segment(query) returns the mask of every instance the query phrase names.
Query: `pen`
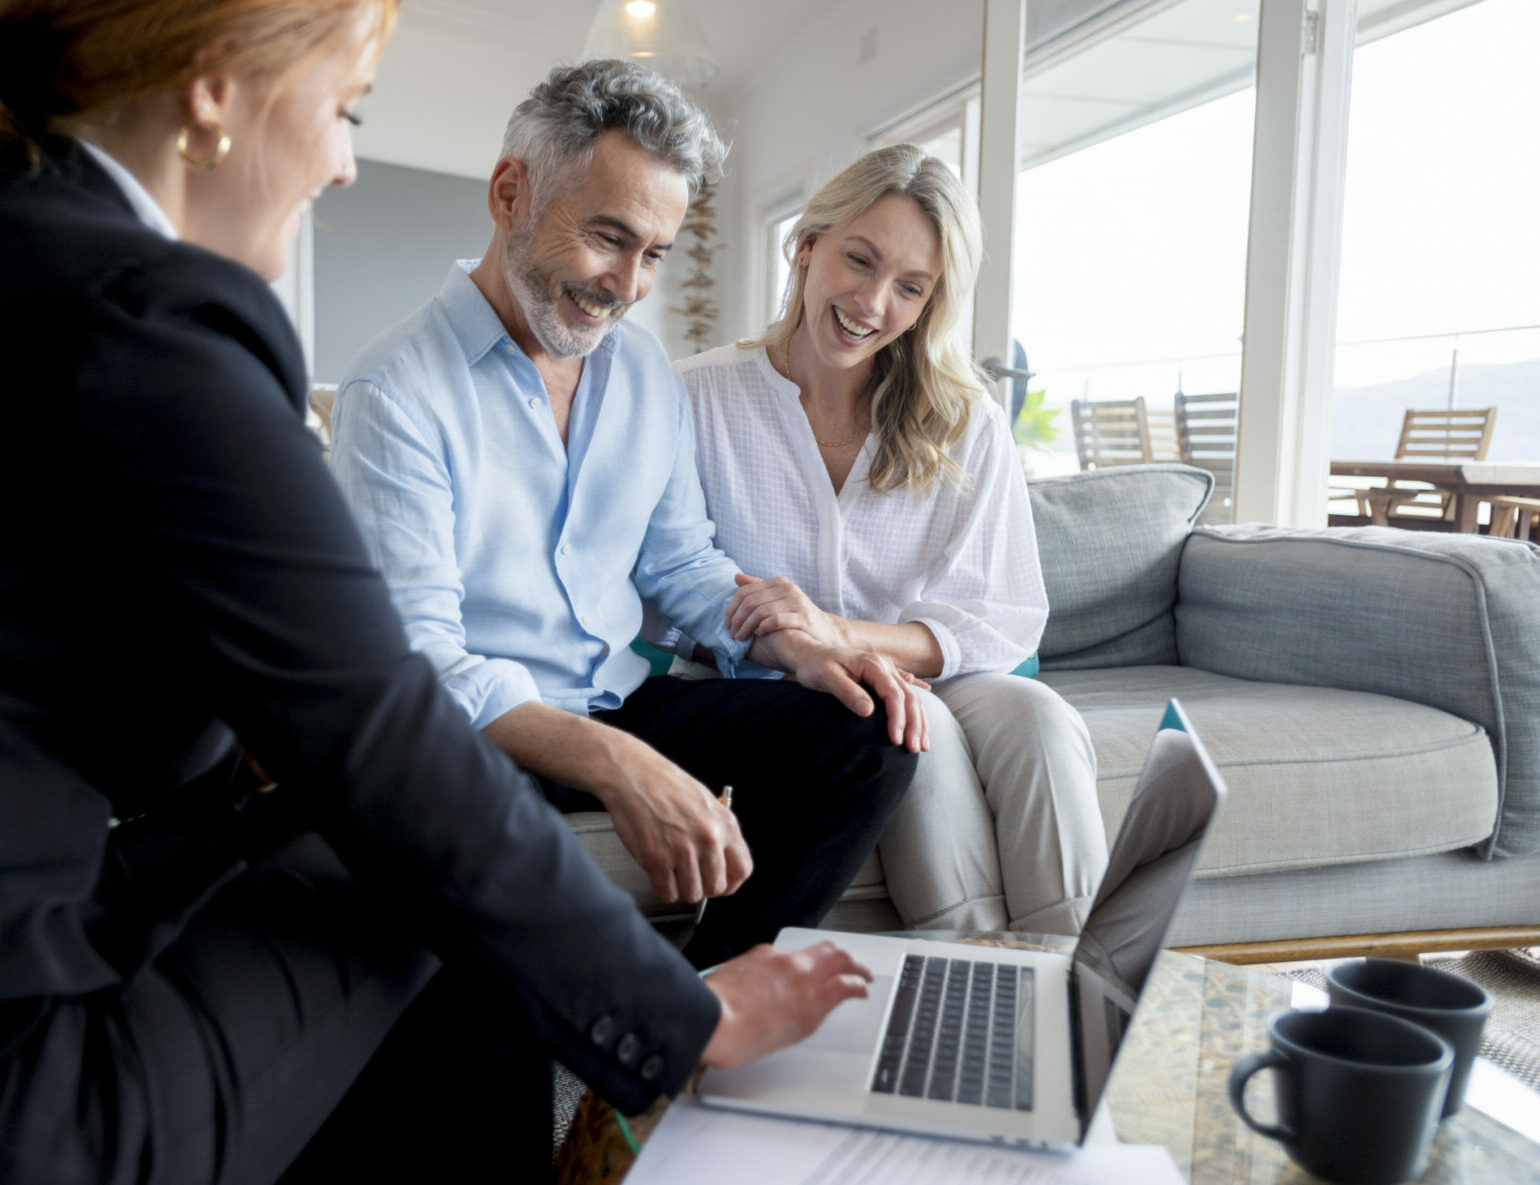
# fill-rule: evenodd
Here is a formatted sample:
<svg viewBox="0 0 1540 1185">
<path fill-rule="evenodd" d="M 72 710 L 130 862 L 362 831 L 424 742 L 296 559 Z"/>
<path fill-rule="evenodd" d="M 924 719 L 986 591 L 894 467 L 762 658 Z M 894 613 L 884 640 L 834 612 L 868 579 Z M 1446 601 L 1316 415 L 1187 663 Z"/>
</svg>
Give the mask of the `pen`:
<svg viewBox="0 0 1540 1185">
<path fill-rule="evenodd" d="M 730 784 L 724 786 L 718 798 L 719 803 L 731 812 L 733 800 L 733 788 Z M 703 897 L 698 907 L 695 919 L 695 926 L 699 925 L 703 917 L 707 902 L 703 891 Z"/>
</svg>

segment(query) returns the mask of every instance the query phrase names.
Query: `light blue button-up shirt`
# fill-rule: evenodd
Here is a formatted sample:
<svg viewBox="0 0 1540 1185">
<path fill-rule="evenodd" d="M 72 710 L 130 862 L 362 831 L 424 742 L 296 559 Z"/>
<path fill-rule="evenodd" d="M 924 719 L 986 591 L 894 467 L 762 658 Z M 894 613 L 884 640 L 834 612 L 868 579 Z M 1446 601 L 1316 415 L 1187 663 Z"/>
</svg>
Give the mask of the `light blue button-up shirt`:
<svg viewBox="0 0 1540 1185">
<path fill-rule="evenodd" d="M 684 395 L 657 340 L 623 321 L 585 361 L 563 446 L 539 372 L 467 274 L 476 261 L 455 264 L 434 301 L 366 347 L 339 388 L 334 414 L 333 468 L 404 621 L 412 645 L 428 656 L 477 729 L 535 698 L 576 713 L 616 707 L 647 677 L 648 663 L 629 648 L 642 622 L 642 598 L 716 652 L 724 674 L 772 674 L 743 659 L 748 646 L 732 640 L 722 624 L 738 567 L 715 547 L 695 464 L 693 433 Z"/>
</svg>

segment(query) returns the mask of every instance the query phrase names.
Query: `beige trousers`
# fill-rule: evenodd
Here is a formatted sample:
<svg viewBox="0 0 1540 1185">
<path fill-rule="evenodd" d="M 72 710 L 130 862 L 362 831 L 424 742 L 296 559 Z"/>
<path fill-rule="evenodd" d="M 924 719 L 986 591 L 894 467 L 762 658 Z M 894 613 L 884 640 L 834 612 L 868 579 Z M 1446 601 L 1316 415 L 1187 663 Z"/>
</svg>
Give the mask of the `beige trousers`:
<svg viewBox="0 0 1540 1185">
<path fill-rule="evenodd" d="M 913 928 L 1006 929 L 1075 935 L 1082 925 L 1107 862 L 1107 839 L 1096 796 L 1095 756 L 1083 719 L 1051 689 L 1038 681 L 1009 674 L 973 674 L 948 679 L 924 695 L 932 748 L 921 756 L 914 780 L 878 843 L 889 892 L 905 925 Z"/>
</svg>

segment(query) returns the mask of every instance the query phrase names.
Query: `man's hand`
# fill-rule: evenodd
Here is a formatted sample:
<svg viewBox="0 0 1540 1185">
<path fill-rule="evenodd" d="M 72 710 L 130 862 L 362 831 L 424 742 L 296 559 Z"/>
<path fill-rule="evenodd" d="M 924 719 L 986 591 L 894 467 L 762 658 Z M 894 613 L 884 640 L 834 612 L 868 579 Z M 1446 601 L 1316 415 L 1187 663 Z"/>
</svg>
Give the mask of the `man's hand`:
<svg viewBox="0 0 1540 1185">
<path fill-rule="evenodd" d="M 727 609 L 725 623 L 732 636 L 739 641 L 787 629 L 800 629 L 821 645 L 832 647 L 851 645 L 843 619 L 821 609 L 795 582 L 783 577 L 763 579 L 740 573 L 735 576 L 738 588 Z"/>
<path fill-rule="evenodd" d="M 813 1033 L 837 1004 L 849 999 L 866 997 L 872 973 L 846 952 L 828 941 L 800 951 L 781 950 L 762 944 L 725 963 L 703 981 L 721 1000 L 721 1017 L 701 1057 L 707 1065 L 723 1068 L 739 1065 L 800 1041 Z"/>
<path fill-rule="evenodd" d="M 704 897 L 734 893 L 752 871 L 752 861 L 735 816 L 717 800 L 712 791 L 654 749 L 629 734 L 592 719 L 532 701 L 515 707 L 483 729 L 486 735 L 524 769 L 599 798 L 613 818 L 618 837 L 647 875 L 659 900 L 696 902 Z"/>
<path fill-rule="evenodd" d="M 624 785 L 601 788 L 595 791 L 612 817 L 618 838 L 647 874 L 656 897 L 665 902 L 692 902 L 733 893 L 752 872 L 752 861 L 735 815 L 703 784 L 664 757 L 649 749 L 650 756 Z"/>
<path fill-rule="evenodd" d="M 929 749 L 928 725 L 918 693 L 929 686 L 874 650 L 822 646 L 801 630 L 782 630 L 757 638 L 750 651 L 750 659 L 785 670 L 792 679 L 806 687 L 832 694 L 850 710 L 863 718 L 874 711 L 872 692 L 881 699 L 888 713 L 889 735 L 893 743 L 917 753 Z"/>
</svg>

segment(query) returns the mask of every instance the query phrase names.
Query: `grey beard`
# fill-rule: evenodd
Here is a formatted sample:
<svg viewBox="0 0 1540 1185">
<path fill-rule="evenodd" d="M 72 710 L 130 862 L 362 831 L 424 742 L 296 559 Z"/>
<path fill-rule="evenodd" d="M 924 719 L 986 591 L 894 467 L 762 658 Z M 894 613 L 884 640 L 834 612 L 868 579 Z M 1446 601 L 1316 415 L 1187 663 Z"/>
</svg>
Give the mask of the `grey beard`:
<svg viewBox="0 0 1540 1185">
<path fill-rule="evenodd" d="M 566 287 L 554 299 L 546 295 L 550 290 L 550 274 L 527 262 L 528 251 L 533 235 L 522 231 L 509 237 L 505 258 L 505 270 L 509 288 L 524 314 L 526 322 L 543 349 L 554 358 L 587 357 L 619 322 L 618 316 L 608 324 L 593 331 L 572 331 L 562 324 L 557 306 L 566 292 Z M 579 289 L 579 294 L 596 303 L 604 303 L 613 308 L 620 305 L 605 294 L 592 294 Z"/>
</svg>

